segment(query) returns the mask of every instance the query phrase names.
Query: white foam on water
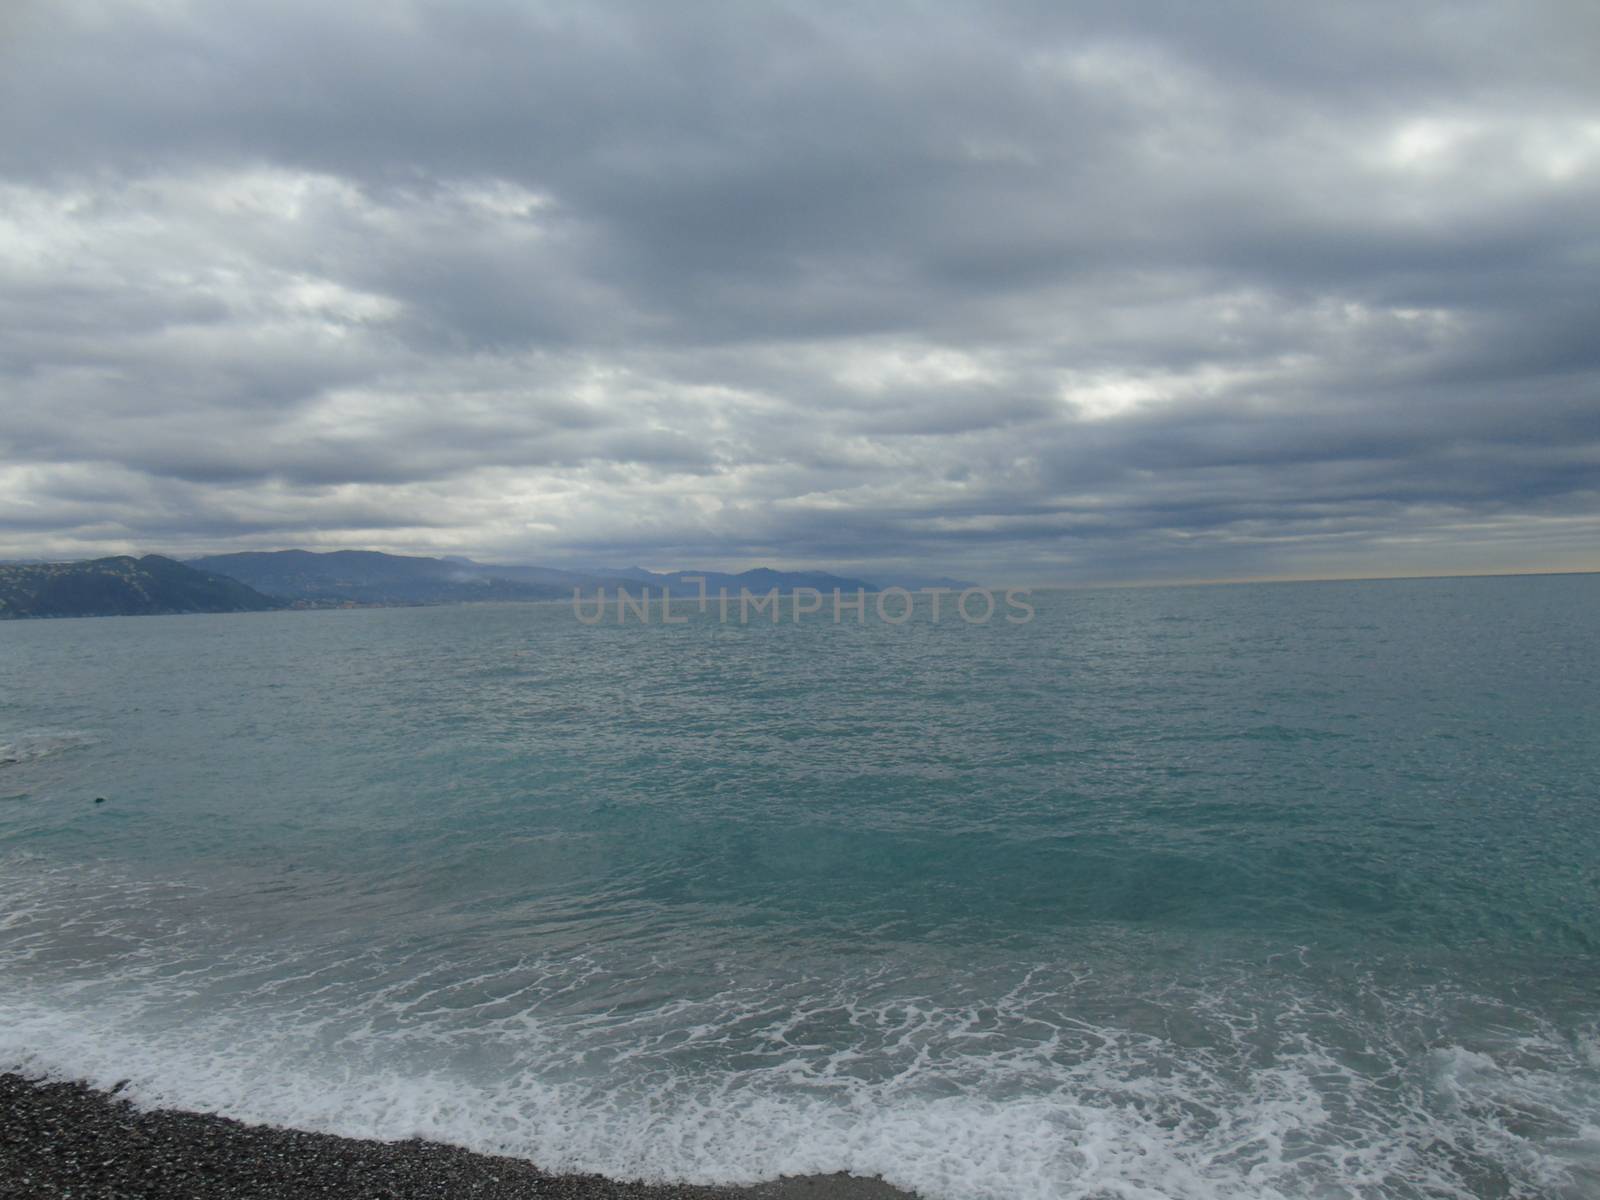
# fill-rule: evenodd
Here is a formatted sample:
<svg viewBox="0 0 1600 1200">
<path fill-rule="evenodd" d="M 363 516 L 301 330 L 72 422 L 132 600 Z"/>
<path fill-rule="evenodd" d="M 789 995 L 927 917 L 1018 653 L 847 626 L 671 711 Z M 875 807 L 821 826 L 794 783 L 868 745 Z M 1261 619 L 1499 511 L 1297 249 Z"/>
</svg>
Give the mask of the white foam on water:
<svg viewBox="0 0 1600 1200">
<path fill-rule="evenodd" d="M 692 996 L 630 990 L 628 1002 L 586 1002 L 617 970 L 598 960 L 449 962 L 375 945 L 367 954 L 273 944 L 221 925 L 202 889 L 38 870 L 25 885 L 0 885 L 0 1068 L 115 1086 L 136 1103 L 222 1113 L 243 1120 L 387 1140 L 416 1136 L 530 1159 L 551 1170 L 722 1185 L 835 1170 L 878 1176 L 934 1200 L 1244 1200 L 1520 1197 L 1569 1200 L 1600 1194 L 1600 1042 L 1592 1025 L 1564 1032 L 1536 1013 L 1498 1010 L 1504 1026 L 1440 1040 L 1431 1031 L 1451 1027 L 1451 996 L 1421 991 L 1386 996 L 1359 1013 L 1326 995 L 1266 990 L 1248 977 L 1184 983 L 1168 1013 L 1194 1021 L 1204 1035 L 1180 1035 L 1134 1015 L 1084 1017 L 1078 988 L 1095 982 L 1046 965 L 988 996 L 933 999 L 885 968 L 847 977 L 731 982 Z"/>
<path fill-rule="evenodd" d="M 94 744 L 96 739 L 85 731 L 58 729 L 41 729 L 0 734 L 0 767 L 32 762 L 57 755 L 77 748 Z"/>
<path fill-rule="evenodd" d="M 1004 1053 L 964 1055 L 956 1064 L 914 1063 L 895 1076 L 868 1080 L 842 1075 L 832 1056 L 799 1054 L 771 1066 L 723 1075 L 607 1072 L 576 1079 L 563 1067 L 545 1076 L 536 1065 L 478 1080 L 453 1070 L 411 1071 L 391 1067 L 380 1038 L 354 1056 L 317 1059 L 317 1026 L 271 1028 L 242 1014 L 155 1031 L 138 1028 L 139 1000 L 103 996 L 93 1013 L 10 999 L 0 1004 L 0 1066 L 110 1086 L 128 1079 L 124 1094 L 137 1103 L 223 1113 L 243 1120 L 385 1139 L 417 1136 L 531 1159 L 548 1169 L 713 1184 L 749 1183 L 783 1174 L 845 1172 L 882 1177 L 934 1200 L 1061 1200 L 1111 1197 L 1209 1200 L 1213 1198 L 1585 1196 L 1600 1178 L 1600 1137 L 1593 1079 L 1574 1079 L 1567 1059 L 1525 1064 L 1454 1046 L 1435 1051 L 1415 1086 L 1363 1078 L 1315 1051 L 1293 1055 L 1240 1081 L 1205 1059 L 1161 1061 L 1109 1028 L 1098 1054 L 1078 1061 L 1040 1059 L 1028 1073 Z M 542 1033 L 530 1023 L 523 1053 L 537 1060 Z M 401 1037 L 394 1060 L 408 1057 Z"/>
</svg>

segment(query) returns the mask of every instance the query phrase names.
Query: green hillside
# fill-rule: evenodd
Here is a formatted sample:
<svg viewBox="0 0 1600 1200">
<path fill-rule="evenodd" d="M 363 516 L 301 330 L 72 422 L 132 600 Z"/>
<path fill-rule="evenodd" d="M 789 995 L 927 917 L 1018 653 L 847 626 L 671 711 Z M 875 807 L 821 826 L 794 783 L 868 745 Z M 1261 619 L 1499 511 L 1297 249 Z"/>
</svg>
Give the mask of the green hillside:
<svg viewBox="0 0 1600 1200">
<path fill-rule="evenodd" d="M 282 602 L 266 596 L 233 579 L 192 568 L 160 555 L 147 555 L 139 559 L 123 556 L 65 563 L 29 564 L 0 564 L 0 619 L 219 612 L 263 611 L 282 607 Z"/>
</svg>

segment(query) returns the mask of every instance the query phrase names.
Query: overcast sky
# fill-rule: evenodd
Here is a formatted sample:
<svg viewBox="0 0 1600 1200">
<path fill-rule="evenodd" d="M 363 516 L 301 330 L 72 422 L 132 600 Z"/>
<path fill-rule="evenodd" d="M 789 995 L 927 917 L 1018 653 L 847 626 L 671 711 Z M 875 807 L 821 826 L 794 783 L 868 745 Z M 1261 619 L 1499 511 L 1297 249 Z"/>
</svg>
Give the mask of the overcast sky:
<svg viewBox="0 0 1600 1200">
<path fill-rule="evenodd" d="M 389 0 L 6 0 L 0 8 L 0 557 L 352 547 L 553 564 L 917 566 L 1003 582 L 1181 579 L 1600 568 L 1600 4 L 1558 4 L 556 3 Z"/>
</svg>

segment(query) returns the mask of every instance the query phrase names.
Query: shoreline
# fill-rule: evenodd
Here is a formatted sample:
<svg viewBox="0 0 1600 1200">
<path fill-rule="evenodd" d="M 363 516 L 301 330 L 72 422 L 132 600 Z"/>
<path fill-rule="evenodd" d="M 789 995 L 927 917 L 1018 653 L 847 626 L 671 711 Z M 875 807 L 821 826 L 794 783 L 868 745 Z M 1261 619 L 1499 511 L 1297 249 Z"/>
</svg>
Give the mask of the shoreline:
<svg viewBox="0 0 1600 1200">
<path fill-rule="evenodd" d="M 388 1142 L 244 1123 L 229 1117 L 171 1109 L 140 1110 L 128 1101 L 84 1084 L 0 1072 L 0 1196 L 25 1196 L 33 1200 L 225 1200 L 301 1200 L 308 1197 L 338 1197 L 342 1200 L 457 1200 L 527 1200 L 534 1197 L 565 1200 L 915 1200 L 913 1195 L 875 1178 L 837 1175 L 786 1177 L 743 1187 L 619 1181 L 596 1175 L 551 1174 L 522 1159 L 489 1155 L 417 1138 Z"/>
</svg>

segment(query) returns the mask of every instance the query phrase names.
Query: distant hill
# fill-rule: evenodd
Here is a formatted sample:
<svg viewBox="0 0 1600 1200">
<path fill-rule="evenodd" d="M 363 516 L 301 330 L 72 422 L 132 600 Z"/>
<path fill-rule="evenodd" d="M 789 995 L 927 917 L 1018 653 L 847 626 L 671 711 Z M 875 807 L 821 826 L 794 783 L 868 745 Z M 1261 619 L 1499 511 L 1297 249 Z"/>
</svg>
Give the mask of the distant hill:
<svg viewBox="0 0 1600 1200">
<path fill-rule="evenodd" d="M 743 588 L 754 594 L 764 594 L 776 587 L 782 594 L 809 587 L 828 596 L 836 588 L 842 593 L 853 594 L 858 590 L 873 592 L 880 590 L 875 584 L 857 578 L 845 577 L 821 571 L 780 571 L 769 568 L 756 568 L 736 574 L 711 571 L 686 570 L 659 574 L 635 567 L 607 574 L 603 581 L 610 588 L 620 584 L 633 590 L 645 585 L 653 589 L 668 588 L 674 596 L 699 596 L 702 578 L 707 595 L 715 596 L 723 589 L 736 598 Z"/>
<path fill-rule="evenodd" d="M 220 612 L 264 611 L 282 607 L 281 603 L 236 580 L 199 570 L 156 554 L 137 558 L 122 556 L 66 563 L 20 564 L 0 565 L 0 619 Z"/>
<path fill-rule="evenodd" d="M 421 605 L 468 602 L 569 599 L 575 588 L 590 597 L 601 587 L 613 595 L 620 586 L 637 595 L 647 587 L 656 596 L 664 589 L 679 597 L 698 597 L 702 586 L 713 599 L 722 590 L 737 598 L 743 588 L 754 594 L 810 588 L 823 594 L 873 592 L 888 586 L 971 586 L 957 580 L 896 577 L 875 582 L 819 571 L 783 571 L 762 567 L 738 573 L 688 570 L 656 573 L 640 568 L 570 570 L 543 566 L 481 564 L 465 558 L 404 556 L 368 551 L 317 552 L 294 550 L 209 555 L 182 563 L 155 554 L 136 559 L 127 556 L 70 563 L 0 563 L 0 617 L 252 611 L 288 606 Z"/>
<path fill-rule="evenodd" d="M 588 596 L 603 587 L 611 594 L 619 585 L 637 594 L 645 586 L 658 596 L 664 587 L 677 596 L 699 596 L 697 577 L 704 577 L 707 593 L 714 597 L 723 587 L 734 597 L 744 587 L 753 593 L 811 587 L 828 595 L 835 587 L 846 593 L 880 590 L 866 581 L 816 571 L 784 572 L 763 567 L 737 574 L 693 571 L 654 573 L 641 568 L 572 570 L 537 566 L 483 564 L 459 557 L 437 558 L 393 555 L 369 551 L 284 551 L 223 554 L 190 560 L 189 566 L 235 578 L 260 592 L 303 604 L 433 604 L 471 601 L 570 598 L 575 587 Z"/>
<path fill-rule="evenodd" d="M 881 590 L 891 587 L 900 587 L 912 592 L 928 589 L 940 588 L 957 592 L 981 586 L 972 581 L 940 576 L 927 576 L 904 574 L 891 574 L 887 575 L 875 573 L 874 580 Z"/>
<path fill-rule="evenodd" d="M 230 576 L 269 596 L 310 603 L 349 603 L 379 605 L 452 603 L 469 601 L 550 599 L 571 596 L 571 585 L 508 577 L 468 560 L 402 556 L 366 551 L 311 552 L 302 550 L 224 554 L 189 560 L 189 566 Z"/>
</svg>

